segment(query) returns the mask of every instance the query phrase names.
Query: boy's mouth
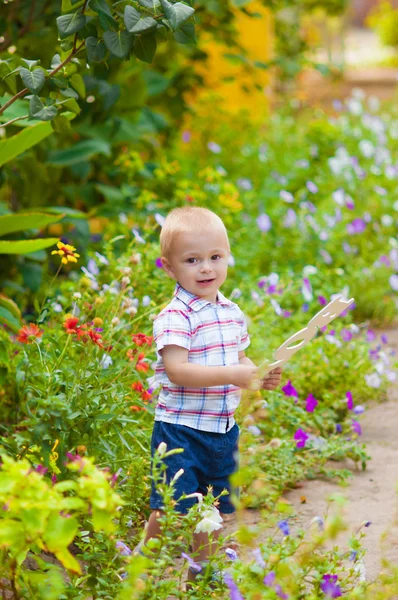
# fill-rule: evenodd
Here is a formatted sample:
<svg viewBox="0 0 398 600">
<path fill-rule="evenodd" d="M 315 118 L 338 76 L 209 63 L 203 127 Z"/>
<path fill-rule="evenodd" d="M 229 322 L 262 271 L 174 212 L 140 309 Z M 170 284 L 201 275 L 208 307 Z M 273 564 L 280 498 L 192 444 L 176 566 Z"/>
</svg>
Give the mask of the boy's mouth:
<svg viewBox="0 0 398 600">
<path fill-rule="evenodd" d="M 215 280 L 215 278 L 210 279 L 200 280 L 197 282 L 202 285 L 204 285 L 209 284 Z"/>
</svg>

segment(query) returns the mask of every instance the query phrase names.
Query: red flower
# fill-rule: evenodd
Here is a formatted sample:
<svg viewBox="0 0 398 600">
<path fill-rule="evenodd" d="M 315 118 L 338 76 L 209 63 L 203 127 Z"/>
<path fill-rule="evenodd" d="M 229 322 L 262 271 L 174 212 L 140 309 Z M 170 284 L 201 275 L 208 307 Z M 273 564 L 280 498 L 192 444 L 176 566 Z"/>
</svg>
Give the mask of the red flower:
<svg viewBox="0 0 398 600">
<path fill-rule="evenodd" d="M 144 402 L 149 400 L 150 399 L 152 395 L 149 391 L 146 390 L 142 392 L 141 397 Z"/>
<path fill-rule="evenodd" d="M 149 370 L 149 364 L 145 362 L 144 363 L 145 354 L 143 353 L 139 353 L 138 355 L 137 362 L 135 366 L 135 367 L 137 371 L 146 372 Z"/>
<path fill-rule="evenodd" d="M 143 384 L 141 382 L 137 381 L 138 382 L 134 382 L 131 386 L 132 389 L 136 391 L 142 392 L 143 390 Z"/>
<path fill-rule="evenodd" d="M 39 329 L 37 325 L 32 323 L 24 326 L 19 330 L 17 340 L 22 343 L 29 344 L 33 343 L 37 339 L 43 335 L 43 331 Z"/>
<path fill-rule="evenodd" d="M 132 335 L 132 339 L 133 341 L 137 346 L 150 345 L 152 344 L 153 338 L 152 336 L 147 336 L 143 333 L 139 333 L 137 334 Z"/>
<path fill-rule="evenodd" d="M 103 345 L 101 335 L 93 330 L 94 329 L 89 329 L 87 333 L 93 342 L 101 348 L 103 348 Z"/>
<path fill-rule="evenodd" d="M 77 317 L 68 317 L 70 318 L 66 318 L 63 324 L 63 326 L 68 334 L 77 333 L 77 329 L 76 326 L 79 320 Z"/>
<path fill-rule="evenodd" d="M 128 349 L 126 353 L 126 355 L 130 361 L 133 361 L 136 353 L 136 350 Z"/>
</svg>

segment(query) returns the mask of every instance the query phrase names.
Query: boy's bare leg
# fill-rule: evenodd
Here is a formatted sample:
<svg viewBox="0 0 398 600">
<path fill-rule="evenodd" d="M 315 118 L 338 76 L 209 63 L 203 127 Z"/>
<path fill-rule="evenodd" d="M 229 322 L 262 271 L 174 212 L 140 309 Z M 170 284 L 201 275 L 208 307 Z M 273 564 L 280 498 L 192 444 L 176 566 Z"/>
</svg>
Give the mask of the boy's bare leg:
<svg viewBox="0 0 398 600">
<path fill-rule="evenodd" d="M 144 541 L 145 546 L 149 540 L 155 537 L 159 537 L 161 533 L 160 519 L 164 513 L 160 510 L 153 510 L 149 518 L 146 530 L 146 533 Z"/>
<path fill-rule="evenodd" d="M 199 533 L 193 535 L 193 560 L 197 563 L 202 563 L 209 560 L 211 556 L 215 555 L 217 548 L 217 541 L 222 529 L 212 532 L 212 536 L 211 541 L 207 533 Z M 197 575 L 189 568 L 187 580 L 190 581 L 194 581 Z"/>
</svg>

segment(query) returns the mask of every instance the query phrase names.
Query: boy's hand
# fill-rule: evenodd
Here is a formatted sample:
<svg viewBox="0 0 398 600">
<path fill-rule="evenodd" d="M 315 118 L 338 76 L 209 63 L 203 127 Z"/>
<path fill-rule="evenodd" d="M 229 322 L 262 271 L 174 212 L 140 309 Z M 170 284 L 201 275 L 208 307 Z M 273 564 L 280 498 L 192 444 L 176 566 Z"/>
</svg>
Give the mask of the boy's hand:
<svg viewBox="0 0 398 600">
<path fill-rule="evenodd" d="M 257 371 L 257 366 L 241 364 L 231 367 L 232 373 L 231 384 L 243 389 L 250 389 L 253 380 Z"/>
<path fill-rule="evenodd" d="M 271 371 L 262 379 L 261 384 L 261 389 L 272 390 L 276 389 L 280 385 L 281 381 L 281 377 L 282 369 L 281 367 L 277 367 Z"/>
</svg>

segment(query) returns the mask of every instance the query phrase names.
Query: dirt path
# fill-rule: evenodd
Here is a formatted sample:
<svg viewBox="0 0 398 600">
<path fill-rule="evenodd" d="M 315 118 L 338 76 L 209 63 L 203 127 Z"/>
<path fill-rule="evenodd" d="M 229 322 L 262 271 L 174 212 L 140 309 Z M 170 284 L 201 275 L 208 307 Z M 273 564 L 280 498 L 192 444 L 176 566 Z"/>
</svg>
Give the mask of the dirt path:
<svg viewBox="0 0 398 600">
<path fill-rule="evenodd" d="M 396 381 L 389 391 L 389 398 L 387 402 L 369 407 L 361 418 L 361 424 L 363 432 L 363 440 L 366 444 L 368 453 L 371 458 L 365 471 L 354 471 L 354 476 L 350 479 L 347 488 L 331 482 L 314 480 L 305 482 L 302 488 L 287 493 L 286 497 L 296 509 L 298 522 L 304 525 L 316 515 L 324 516 L 327 504 L 327 498 L 336 493 L 343 495 L 347 501 L 344 513 L 345 520 L 350 528 L 341 538 L 341 543 L 364 521 L 371 521 L 371 526 L 367 528 L 364 543 L 367 553 L 365 558 L 366 580 L 373 581 L 380 572 L 382 555 L 398 564 L 398 522 L 397 518 L 398 500 L 397 494 L 398 476 L 398 386 Z M 398 351 L 398 329 L 386 331 L 391 346 Z M 306 498 L 306 504 L 300 504 L 300 498 L 303 494 Z M 384 543 L 382 537 L 387 531 L 389 535 Z"/>
<path fill-rule="evenodd" d="M 387 402 L 368 407 L 360 419 L 363 432 L 362 438 L 367 447 L 367 452 L 371 458 L 365 471 L 357 470 L 351 460 L 342 465 L 354 472 L 347 485 L 343 487 L 337 483 L 321 480 L 306 481 L 298 488 L 288 492 L 283 496 L 294 506 L 295 514 L 293 528 L 306 527 L 314 516 L 325 516 L 329 497 L 333 494 L 343 495 L 347 501 L 343 515 L 348 527 L 347 531 L 340 535 L 336 543 L 343 549 L 351 534 L 365 521 L 371 521 L 371 526 L 365 529 L 366 535 L 363 544 L 367 552 L 364 560 L 367 580 L 372 582 L 381 571 L 381 562 L 383 555 L 398 565 L 398 521 L 397 516 L 398 500 L 398 385 L 396 381 L 389 391 L 389 398 Z M 261 517 L 258 511 L 245 511 L 243 520 L 246 525 L 254 525 L 260 521 Z M 398 328 L 379 333 L 386 333 L 391 347 L 398 351 Z M 227 524 L 227 532 L 233 532 L 233 522 Z M 383 543 L 382 538 L 387 531 L 389 536 Z M 332 468 L 338 468 L 338 463 L 331 463 Z M 305 505 L 300 501 L 304 495 L 306 499 Z M 242 556 L 243 560 L 250 557 Z"/>
</svg>

